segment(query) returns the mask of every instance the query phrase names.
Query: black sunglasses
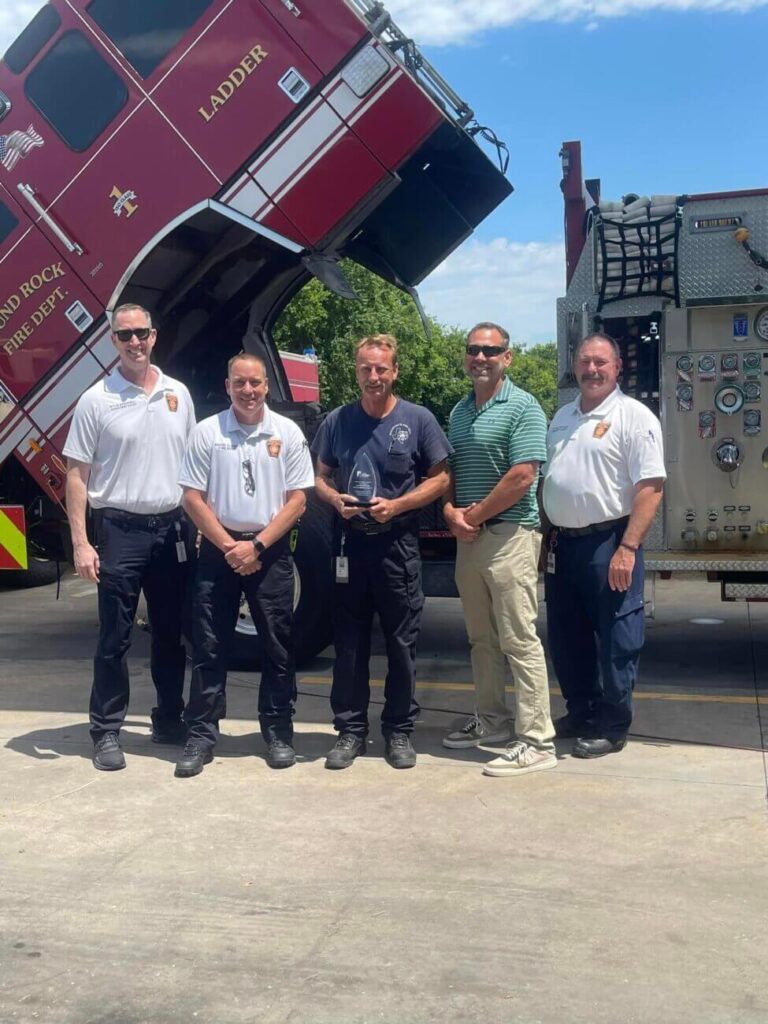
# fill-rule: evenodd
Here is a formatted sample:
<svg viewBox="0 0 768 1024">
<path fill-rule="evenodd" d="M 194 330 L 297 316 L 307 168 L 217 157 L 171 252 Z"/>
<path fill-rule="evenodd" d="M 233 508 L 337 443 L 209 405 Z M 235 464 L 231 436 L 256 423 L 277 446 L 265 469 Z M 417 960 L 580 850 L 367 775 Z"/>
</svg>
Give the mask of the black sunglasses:
<svg viewBox="0 0 768 1024">
<path fill-rule="evenodd" d="M 466 354 L 472 357 L 476 357 L 482 353 L 487 358 L 491 358 L 499 355 L 508 350 L 503 346 L 481 345 L 470 344 L 466 346 Z"/>
<path fill-rule="evenodd" d="M 148 327 L 116 330 L 113 333 L 118 340 L 123 343 L 128 343 L 134 334 L 140 342 L 146 341 L 153 329 Z"/>
</svg>

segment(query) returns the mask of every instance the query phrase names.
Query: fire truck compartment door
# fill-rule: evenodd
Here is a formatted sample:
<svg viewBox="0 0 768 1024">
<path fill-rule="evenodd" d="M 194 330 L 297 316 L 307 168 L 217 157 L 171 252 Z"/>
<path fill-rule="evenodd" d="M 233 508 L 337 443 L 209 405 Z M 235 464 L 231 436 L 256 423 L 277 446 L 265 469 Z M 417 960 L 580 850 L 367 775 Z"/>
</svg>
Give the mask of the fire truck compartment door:
<svg viewBox="0 0 768 1024">
<path fill-rule="evenodd" d="M 21 132 L 28 137 L 21 142 L 17 159 L 0 167 L 0 179 L 15 196 L 19 185 L 28 186 L 20 199 L 41 230 L 65 259 L 70 259 L 95 295 L 105 301 L 135 253 L 174 215 L 210 194 L 217 186 L 216 180 L 145 97 L 105 47 L 86 33 L 73 10 L 58 4 L 63 24 L 49 45 L 38 54 L 19 77 L 0 64 L 0 90 L 10 98 L 13 107 L 1 126 L 4 133 Z M 62 236 L 83 252 L 71 253 Z"/>
<path fill-rule="evenodd" d="M 20 401 L 65 354 L 102 313 L 101 305 L 70 264 L 33 222 L 20 202 L 0 184 L 0 278 L 3 284 L 0 299 L 0 382 L 14 401 Z"/>
<path fill-rule="evenodd" d="M 242 168 L 278 127 L 295 112 L 302 99 L 322 78 L 321 72 L 301 48 L 259 2 L 233 4 L 225 9 L 152 91 L 152 98 L 221 180 L 225 181 Z"/>
</svg>

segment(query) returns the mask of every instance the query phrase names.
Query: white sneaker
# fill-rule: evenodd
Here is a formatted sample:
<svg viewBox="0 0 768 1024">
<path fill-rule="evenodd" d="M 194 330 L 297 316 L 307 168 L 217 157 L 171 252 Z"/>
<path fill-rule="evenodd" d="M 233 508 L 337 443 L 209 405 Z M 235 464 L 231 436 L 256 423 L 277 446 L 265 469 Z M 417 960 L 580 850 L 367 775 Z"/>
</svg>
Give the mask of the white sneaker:
<svg viewBox="0 0 768 1024">
<path fill-rule="evenodd" d="M 511 729 L 506 729 L 494 732 L 489 732 L 482 722 L 477 716 L 473 715 L 462 728 L 450 733 L 443 738 L 442 745 L 447 748 L 454 749 L 460 749 L 476 747 L 485 744 L 495 744 L 506 743 L 511 737 Z"/>
<path fill-rule="evenodd" d="M 494 759 L 484 766 L 483 774 L 496 777 L 515 776 L 537 771 L 553 768 L 557 765 L 557 756 L 553 753 L 539 750 L 523 742 L 518 741 L 509 745 L 501 756 Z"/>
</svg>

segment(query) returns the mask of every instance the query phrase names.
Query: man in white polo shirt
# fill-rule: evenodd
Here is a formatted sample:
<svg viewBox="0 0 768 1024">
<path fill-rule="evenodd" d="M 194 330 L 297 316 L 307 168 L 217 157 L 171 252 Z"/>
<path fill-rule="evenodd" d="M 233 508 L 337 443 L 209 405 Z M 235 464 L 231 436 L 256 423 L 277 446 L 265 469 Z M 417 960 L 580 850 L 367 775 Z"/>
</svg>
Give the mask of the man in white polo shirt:
<svg viewBox="0 0 768 1024">
<path fill-rule="evenodd" d="M 85 392 L 78 401 L 64 450 L 68 460 L 66 499 L 77 574 L 98 584 L 99 631 L 90 704 L 91 735 L 94 741 L 94 766 L 101 770 L 117 770 L 126 767 L 118 736 L 130 701 L 127 656 L 140 592 L 144 590 L 151 624 L 151 672 L 159 703 L 152 711 L 152 740 L 159 743 L 183 742 L 186 729 L 181 721 L 186 654 L 180 638 L 188 568 L 188 526 L 181 510 L 181 490 L 177 480 L 186 441 L 195 421 L 192 401 L 185 385 L 165 375 L 149 361 L 157 336 L 149 314 L 143 307 L 128 303 L 114 310 L 111 337 L 119 356 L 119 365 L 112 373 Z M 86 508 L 89 503 L 94 513 L 96 547 L 91 545 L 86 532 Z"/>
<path fill-rule="evenodd" d="M 558 736 L 576 738 L 573 755 L 582 759 L 602 756 L 623 749 L 632 719 L 632 696 L 644 636 L 643 561 L 642 543 L 655 517 L 666 477 L 659 420 L 646 406 L 622 393 L 617 384 L 621 368 L 620 350 L 611 337 L 597 333 L 585 338 L 574 352 L 573 367 L 581 396 L 557 411 L 547 434 L 548 457 L 542 494 L 544 511 L 551 526 L 547 540 L 545 584 L 549 648 L 568 713 L 554 723 Z"/>
<path fill-rule="evenodd" d="M 229 361 L 226 387 L 232 407 L 199 423 L 192 434 L 180 476 L 184 492 L 184 507 L 202 534 L 194 588 L 193 619 L 193 671 L 189 704 L 185 717 L 189 728 L 186 747 L 175 768 L 176 777 L 196 776 L 211 759 L 224 706 L 228 652 L 235 629 L 243 591 L 263 644 L 263 663 L 258 706 L 261 734 L 267 746 L 267 763 L 274 769 L 295 764 L 292 719 L 296 696 L 292 638 L 294 577 L 288 534 L 306 507 L 305 489 L 314 485 L 314 474 L 306 440 L 297 424 L 267 408 L 268 383 L 264 363 L 256 356 L 240 353 Z"/>
</svg>

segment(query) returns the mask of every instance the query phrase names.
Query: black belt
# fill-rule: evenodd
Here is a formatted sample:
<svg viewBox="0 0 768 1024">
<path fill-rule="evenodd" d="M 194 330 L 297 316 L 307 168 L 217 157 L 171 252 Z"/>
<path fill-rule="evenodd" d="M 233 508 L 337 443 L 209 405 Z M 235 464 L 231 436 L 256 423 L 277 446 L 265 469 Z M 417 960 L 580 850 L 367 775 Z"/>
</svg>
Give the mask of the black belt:
<svg viewBox="0 0 768 1024">
<path fill-rule="evenodd" d="M 395 517 L 395 518 L 387 522 L 380 523 L 375 521 L 356 519 L 350 519 L 345 522 L 345 526 L 354 531 L 369 535 L 374 535 L 388 532 L 394 529 L 400 529 L 404 531 L 411 527 L 416 523 L 418 516 L 410 514 Z"/>
<path fill-rule="evenodd" d="M 493 517 L 485 520 L 480 526 L 489 526 L 498 525 L 508 521 L 501 517 Z"/>
<path fill-rule="evenodd" d="M 225 527 L 230 535 L 237 540 L 252 540 L 256 538 L 263 528 L 253 531 L 242 531 L 232 530 Z"/>
<path fill-rule="evenodd" d="M 628 517 L 622 517 L 622 518 L 601 522 L 578 528 L 571 528 L 556 526 L 554 528 L 557 532 L 567 536 L 571 536 L 576 537 L 596 533 L 611 531 L 628 522 Z"/>
<path fill-rule="evenodd" d="M 396 522 L 392 521 L 380 523 L 374 521 L 354 520 L 348 520 L 346 524 L 349 529 L 368 535 L 373 535 L 391 531 Z"/>
<path fill-rule="evenodd" d="M 103 508 L 95 510 L 97 514 L 107 519 L 121 522 L 138 527 L 153 529 L 181 519 L 184 513 L 181 506 L 167 512 L 154 514 L 140 514 L 112 508 Z"/>
</svg>

